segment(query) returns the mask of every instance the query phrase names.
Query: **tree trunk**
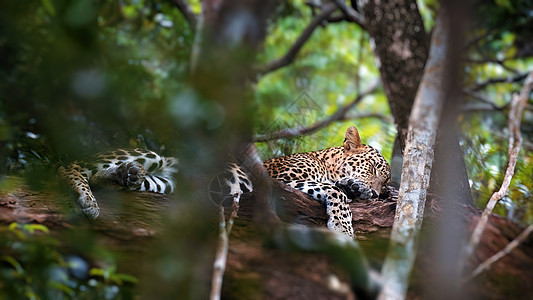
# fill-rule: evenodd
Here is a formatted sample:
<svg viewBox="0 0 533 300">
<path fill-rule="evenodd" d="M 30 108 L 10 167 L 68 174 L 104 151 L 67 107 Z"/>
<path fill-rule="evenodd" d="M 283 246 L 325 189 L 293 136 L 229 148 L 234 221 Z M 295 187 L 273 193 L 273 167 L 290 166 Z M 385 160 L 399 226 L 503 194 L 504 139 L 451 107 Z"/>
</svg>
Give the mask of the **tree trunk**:
<svg viewBox="0 0 533 300">
<path fill-rule="evenodd" d="M 375 44 L 374 53 L 379 62 L 380 73 L 383 84 L 396 125 L 398 133 L 393 150 L 391 162 L 393 185 L 399 186 L 402 162 L 402 158 L 408 126 L 408 121 L 419 84 L 422 77 L 429 49 L 429 36 L 425 33 L 424 25 L 415 0 L 382 1 L 370 0 L 361 8 L 365 16 L 365 27 Z M 473 204 L 462 150 L 459 145 L 457 137 L 445 142 L 452 146 L 445 149 L 441 147 L 442 143 L 437 142 L 435 153 L 435 160 L 452 165 L 457 172 L 455 184 L 462 187 L 458 194 L 463 203 L 471 205 Z M 435 191 L 440 189 L 438 179 L 432 177 L 430 190 Z M 441 134 L 437 134 L 438 139 Z"/>
<path fill-rule="evenodd" d="M 267 19 L 275 1 L 208 0 L 202 2 L 202 16 L 198 18 L 198 23 L 192 60 L 191 73 L 187 90 L 175 97 L 174 109 L 182 111 L 174 121 L 181 126 L 180 137 L 183 142 L 180 158 L 180 167 L 181 179 L 178 183 L 179 194 L 175 194 L 179 202 L 194 202 L 190 214 L 199 216 L 203 222 L 202 226 L 217 228 L 218 219 L 217 209 L 208 198 L 208 189 L 210 181 L 225 168 L 226 162 L 234 156 L 256 164 L 257 158 L 251 156 L 255 153 L 236 147 L 246 141 L 250 141 L 252 136 L 253 114 L 249 113 L 251 93 L 247 81 L 250 77 L 258 46 L 265 40 Z M 180 280 L 171 280 L 156 276 L 160 273 L 156 272 L 149 279 L 145 293 L 156 298 L 169 298 L 171 294 L 177 295 L 182 284 L 194 292 L 194 297 L 205 298 L 209 283 L 204 280 L 205 273 L 189 271 Z M 201 269 L 212 274 L 215 251 L 215 247 L 206 242 L 197 248 L 182 247 L 174 250 L 176 259 L 193 270 Z M 263 176 L 251 176 L 254 188 L 265 191 L 256 200 L 256 206 L 264 212 L 258 222 L 275 221 L 275 216 L 269 206 L 269 186 L 264 184 Z M 184 218 L 176 218 L 175 230 L 190 233 L 166 236 L 171 247 L 194 244 L 200 233 L 193 234 L 190 229 L 195 227 L 187 224 Z M 206 239 L 212 241 L 219 236 L 214 234 L 215 230 L 204 232 Z M 212 257 L 198 257 L 197 252 L 209 253 Z M 220 265 L 214 265 L 219 275 L 221 272 Z"/>
<path fill-rule="evenodd" d="M 228 153 L 234 154 L 241 165 L 251 174 L 251 178 L 254 189 L 263 191 L 257 199 L 257 208 L 260 213 L 256 214 L 258 222 L 267 223 L 264 228 L 270 228 L 271 222 L 275 223 L 277 219 L 270 206 L 271 189 L 266 179 L 268 175 L 253 145 L 244 143 L 252 140 L 253 114 L 249 114 L 251 93 L 246 82 L 253 72 L 252 68 L 257 52 L 258 46 L 263 43 L 266 33 L 267 20 L 274 5 L 275 1 L 254 1 L 211 0 L 203 2 L 204 18 L 204 27 L 199 34 L 203 35 L 200 54 L 201 59 L 198 63 L 197 69 L 193 70 L 192 83 L 203 96 L 218 103 L 224 112 L 224 121 L 219 128 L 214 129 L 209 139 L 213 150 L 213 157 L 219 157 L 218 166 L 226 167 L 219 162 L 226 162 Z"/>
<path fill-rule="evenodd" d="M 415 0 L 406 0 L 388 1 L 370 0 L 361 8 L 365 17 L 365 27 L 375 44 L 374 51 L 376 57 L 379 62 L 379 68 L 383 84 L 399 134 L 401 148 L 404 149 L 407 132 L 409 116 L 423 73 L 424 68 L 429 51 L 429 38 L 424 29 L 424 25 Z"/>
<path fill-rule="evenodd" d="M 398 201 L 389 250 L 382 269 L 384 284 L 378 299 L 403 299 L 407 293 L 409 278 L 416 256 L 418 244 L 418 238 L 423 219 L 427 192 L 429 184 L 433 159 L 435 138 L 442 108 L 444 103 L 446 92 L 444 84 L 447 78 L 446 61 L 449 57 L 449 32 L 442 14 L 436 21 L 435 32 L 432 40 L 429 58 L 421 84 L 410 117 Z"/>
</svg>

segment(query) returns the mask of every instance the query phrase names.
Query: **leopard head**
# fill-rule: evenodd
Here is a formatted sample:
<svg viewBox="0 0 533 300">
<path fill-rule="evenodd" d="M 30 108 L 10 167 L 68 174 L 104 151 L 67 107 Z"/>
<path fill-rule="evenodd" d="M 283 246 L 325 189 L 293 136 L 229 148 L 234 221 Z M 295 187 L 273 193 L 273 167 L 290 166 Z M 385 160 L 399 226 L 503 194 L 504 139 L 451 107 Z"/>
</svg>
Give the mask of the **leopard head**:
<svg viewBox="0 0 533 300">
<path fill-rule="evenodd" d="M 354 126 L 347 129 L 343 146 L 343 153 L 344 157 L 343 162 L 343 176 L 355 178 L 359 179 L 379 194 L 384 193 L 387 185 L 391 179 L 390 169 L 389 165 L 382 155 L 376 149 L 371 146 L 362 144 L 358 131 Z"/>
</svg>

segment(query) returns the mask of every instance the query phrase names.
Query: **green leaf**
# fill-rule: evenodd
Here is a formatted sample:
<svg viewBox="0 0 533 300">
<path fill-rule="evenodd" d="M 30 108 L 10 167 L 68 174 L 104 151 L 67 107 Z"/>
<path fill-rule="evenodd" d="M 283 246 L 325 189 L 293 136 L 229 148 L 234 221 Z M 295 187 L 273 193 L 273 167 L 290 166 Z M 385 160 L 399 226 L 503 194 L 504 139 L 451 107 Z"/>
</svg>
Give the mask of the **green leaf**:
<svg viewBox="0 0 533 300">
<path fill-rule="evenodd" d="M 14 222 L 12 223 L 10 223 L 8 227 L 9 230 L 13 230 L 17 229 L 18 225 L 18 223 Z"/>
<path fill-rule="evenodd" d="M 49 229 L 44 225 L 40 224 L 24 224 L 23 227 L 23 229 L 27 231 L 31 234 L 34 234 L 36 230 L 37 231 L 41 231 L 45 233 L 49 233 Z"/>
</svg>

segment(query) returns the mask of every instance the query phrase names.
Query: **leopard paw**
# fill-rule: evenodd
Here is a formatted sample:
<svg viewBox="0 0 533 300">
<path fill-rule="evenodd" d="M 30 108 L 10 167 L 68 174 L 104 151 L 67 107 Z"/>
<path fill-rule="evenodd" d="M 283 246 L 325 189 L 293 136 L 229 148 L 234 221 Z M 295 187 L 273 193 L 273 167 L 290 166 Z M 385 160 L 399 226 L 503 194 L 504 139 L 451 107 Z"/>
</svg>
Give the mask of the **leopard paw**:
<svg viewBox="0 0 533 300">
<path fill-rule="evenodd" d="M 146 172 L 144 168 L 139 163 L 134 161 L 135 162 L 123 163 L 118 166 L 116 174 L 117 178 L 117 182 L 122 185 L 127 187 L 132 190 L 138 190 L 142 184 L 145 180 Z"/>
<path fill-rule="evenodd" d="M 89 218 L 94 220 L 95 219 L 99 216 L 100 210 L 95 198 L 92 194 L 81 194 L 78 198 L 78 203 L 80 206 L 84 214 Z"/>
<path fill-rule="evenodd" d="M 350 202 L 357 199 L 366 200 L 378 198 L 378 193 L 370 187 L 364 183 L 356 179 L 352 178 L 343 178 L 334 184 L 341 189 L 346 195 Z"/>
</svg>

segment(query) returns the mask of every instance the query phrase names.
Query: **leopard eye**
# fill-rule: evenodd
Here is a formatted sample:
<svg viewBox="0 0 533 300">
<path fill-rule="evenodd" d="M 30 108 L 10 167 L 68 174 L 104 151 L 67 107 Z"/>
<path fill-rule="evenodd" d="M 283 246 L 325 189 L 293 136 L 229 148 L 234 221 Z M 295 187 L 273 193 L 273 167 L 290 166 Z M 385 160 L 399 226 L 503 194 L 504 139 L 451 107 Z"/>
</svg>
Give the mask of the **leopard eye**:
<svg viewBox="0 0 533 300">
<path fill-rule="evenodd" d="M 379 168 L 377 168 L 375 164 L 372 164 L 371 166 L 373 170 L 374 175 L 379 176 L 380 174 L 379 175 L 380 171 Z"/>
</svg>

